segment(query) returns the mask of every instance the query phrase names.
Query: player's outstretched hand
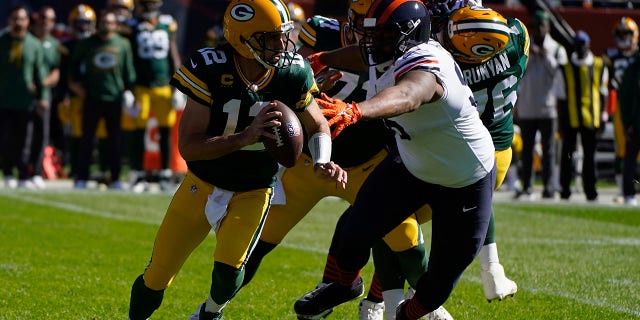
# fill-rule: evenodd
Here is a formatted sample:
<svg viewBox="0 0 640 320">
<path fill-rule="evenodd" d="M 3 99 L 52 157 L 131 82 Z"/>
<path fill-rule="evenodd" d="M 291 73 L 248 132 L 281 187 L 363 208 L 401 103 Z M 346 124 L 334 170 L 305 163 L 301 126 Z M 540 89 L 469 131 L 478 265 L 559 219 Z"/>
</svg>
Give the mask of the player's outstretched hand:
<svg viewBox="0 0 640 320">
<path fill-rule="evenodd" d="M 344 189 L 346 188 L 347 178 L 347 172 L 338 165 L 331 161 L 327 163 L 319 163 L 315 164 L 314 169 L 316 175 L 322 178 L 329 180 L 335 180 L 337 184 L 338 184 Z"/>
<path fill-rule="evenodd" d="M 344 128 L 357 122 L 362 118 L 362 112 L 358 104 L 354 102 L 348 103 L 341 100 L 332 98 L 321 92 L 320 98 L 315 99 L 317 103 L 321 108 L 323 115 L 330 118 L 328 122 L 329 126 L 335 126 L 332 130 L 332 138 L 334 138 L 340 134 Z"/>
</svg>

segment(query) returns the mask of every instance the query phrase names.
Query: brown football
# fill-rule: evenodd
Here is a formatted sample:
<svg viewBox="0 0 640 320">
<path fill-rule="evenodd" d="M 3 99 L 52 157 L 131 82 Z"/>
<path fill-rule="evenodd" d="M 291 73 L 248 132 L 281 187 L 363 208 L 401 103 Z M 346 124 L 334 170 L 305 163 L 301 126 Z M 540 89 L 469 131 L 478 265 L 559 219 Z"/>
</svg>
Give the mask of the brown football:
<svg viewBox="0 0 640 320">
<path fill-rule="evenodd" d="M 282 113 L 282 117 L 278 119 L 282 125 L 278 127 L 272 127 L 273 133 L 277 139 L 271 139 L 263 136 L 263 143 L 265 148 L 278 163 L 288 168 L 293 167 L 301 153 L 304 141 L 302 126 L 294 111 L 286 105 L 280 101 L 274 100 L 275 105 L 274 109 Z"/>
</svg>

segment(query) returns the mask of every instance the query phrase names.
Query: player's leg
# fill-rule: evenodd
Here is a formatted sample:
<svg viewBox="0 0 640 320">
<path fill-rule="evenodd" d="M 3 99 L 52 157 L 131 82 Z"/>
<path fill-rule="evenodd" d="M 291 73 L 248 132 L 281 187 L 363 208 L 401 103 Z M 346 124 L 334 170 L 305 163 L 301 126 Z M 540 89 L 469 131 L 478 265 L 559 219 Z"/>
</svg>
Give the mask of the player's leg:
<svg viewBox="0 0 640 320">
<path fill-rule="evenodd" d="M 144 141 L 147 121 L 149 117 L 150 109 L 150 93 L 151 89 L 143 86 L 136 86 L 134 89 L 134 95 L 139 106 L 139 114 L 136 116 L 124 113 L 123 115 L 122 124 L 127 145 L 127 154 L 129 161 L 130 168 L 129 175 L 129 182 L 131 190 L 137 193 L 146 191 L 148 187 L 147 177 L 143 167 L 143 163 L 145 148 Z"/>
<path fill-rule="evenodd" d="M 433 210 L 432 227 L 431 250 L 427 271 L 420 279 L 417 285 L 415 296 L 406 303 L 401 304 L 400 319 L 416 319 L 439 308 L 448 298 L 464 271 L 477 255 L 484 241 L 491 214 L 491 202 L 495 178 L 495 170 L 474 184 L 461 188 L 448 188 L 431 184 L 426 193 L 429 203 Z"/>
<path fill-rule="evenodd" d="M 171 135 L 171 131 L 176 121 L 176 112 L 173 108 L 171 103 L 172 91 L 170 86 L 155 87 L 151 89 L 150 102 L 151 112 L 158 122 L 158 128 L 160 136 L 159 143 L 161 166 L 159 174 L 159 181 L 160 189 L 164 191 L 170 191 L 174 188 L 171 183 L 171 179 L 173 175 L 170 165 L 171 149 L 170 151 Z"/>
<path fill-rule="evenodd" d="M 216 319 L 221 315 L 224 308 L 240 289 L 245 275 L 244 265 L 256 243 L 260 232 L 266 218 L 269 207 L 272 189 L 268 188 L 235 193 L 228 203 L 227 214 L 220 222 L 216 235 L 217 242 L 214 257 L 214 264 L 212 274 L 212 280 L 209 294 L 206 301 L 197 309 L 198 319 Z"/>
<path fill-rule="evenodd" d="M 203 213 L 208 197 L 213 192 L 213 186 L 202 181 L 190 173 L 187 173 L 182 184 L 176 192 L 168 208 L 165 216 L 157 234 L 150 262 L 144 273 L 137 278 L 132 287 L 130 302 L 129 315 L 129 320 L 147 319 L 159 307 L 162 302 L 164 291 L 170 284 L 181 267 L 191 253 L 206 237 L 212 227 Z"/>
<path fill-rule="evenodd" d="M 498 251 L 495 236 L 495 218 L 492 210 L 485 241 L 478 256 L 480 264 L 480 270 L 484 294 L 489 302 L 496 299 L 501 300 L 506 297 L 514 295 L 517 290 L 517 284 L 506 277 L 503 266 L 499 263 Z M 494 190 L 498 190 L 504 181 L 512 159 L 512 148 L 495 151 L 496 167 L 496 180 Z"/>
<path fill-rule="evenodd" d="M 323 186 L 326 182 L 321 180 L 316 177 L 310 164 L 312 159 L 303 153 L 292 168 L 287 168 L 278 180 L 274 198 L 258 242 L 251 255 L 246 262 L 243 286 L 249 283 L 256 273 L 264 257 L 276 247 L 296 224 L 324 197 Z"/>
<path fill-rule="evenodd" d="M 411 175 L 401 163 L 396 163 L 393 156 L 389 156 L 376 167 L 364 183 L 353 206 L 349 207 L 350 214 L 338 236 L 340 245 L 336 255 L 339 273 L 338 281 L 312 291 L 297 301 L 294 307 L 298 315 L 318 314 L 337 305 L 355 298 L 363 291 L 360 272 L 369 259 L 371 248 L 375 242 L 383 237 L 396 227 L 416 210 L 424 204 L 424 199 L 418 199 L 415 192 L 423 194 L 418 186 L 425 183 Z M 402 202 L 402 206 L 397 205 Z"/>
</svg>

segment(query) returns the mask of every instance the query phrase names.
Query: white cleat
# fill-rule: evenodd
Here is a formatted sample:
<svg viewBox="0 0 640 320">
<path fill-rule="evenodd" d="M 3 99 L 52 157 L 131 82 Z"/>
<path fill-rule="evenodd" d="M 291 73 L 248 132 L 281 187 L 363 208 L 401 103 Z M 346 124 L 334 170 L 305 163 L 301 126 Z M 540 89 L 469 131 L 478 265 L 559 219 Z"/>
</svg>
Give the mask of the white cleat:
<svg viewBox="0 0 640 320">
<path fill-rule="evenodd" d="M 517 284 L 506 277 L 503 266 L 499 263 L 490 263 L 481 265 L 481 275 L 484 292 L 486 299 L 490 302 L 496 299 L 500 301 L 505 298 L 510 296 L 514 296 L 517 291 Z"/>
<path fill-rule="evenodd" d="M 435 310 L 421 318 L 421 319 L 428 320 L 453 320 L 453 318 L 449 312 L 442 306 L 439 307 L 439 308 Z"/>
<path fill-rule="evenodd" d="M 360 301 L 359 307 L 359 320 L 383 320 L 384 310 L 384 302 L 376 303 L 365 298 Z"/>
</svg>

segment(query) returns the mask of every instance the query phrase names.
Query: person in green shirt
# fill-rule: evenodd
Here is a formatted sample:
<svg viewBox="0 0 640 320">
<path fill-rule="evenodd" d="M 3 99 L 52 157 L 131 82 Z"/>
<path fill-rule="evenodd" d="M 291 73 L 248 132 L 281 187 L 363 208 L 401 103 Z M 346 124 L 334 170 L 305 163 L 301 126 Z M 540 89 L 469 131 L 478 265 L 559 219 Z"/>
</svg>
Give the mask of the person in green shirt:
<svg viewBox="0 0 640 320">
<path fill-rule="evenodd" d="M 51 35 L 56 19 L 56 11 L 50 6 L 45 5 L 38 10 L 32 17 L 33 21 L 31 31 L 34 36 L 39 39 L 43 47 L 44 61 L 47 73 L 44 83 L 45 88 L 52 91 L 50 98 L 53 94 L 52 88 L 56 86 L 60 79 L 60 42 Z M 51 108 L 41 109 L 37 107 L 32 114 L 32 122 L 30 154 L 28 164 L 31 169 L 31 176 L 28 182 L 30 186 L 40 189 L 45 188 L 43 177 L 43 168 L 42 163 L 44 155 L 44 148 L 49 145 L 51 122 Z"/>
<path fill-rule="evenodd" d="M 97 33 L 80 42 L 71 57 L 69 86 L 72 91 L 84 101 L 82 125 L 83 130 L 80 149 L 77 177 L 74 187 L 80 189 L 85 189 L 89 174 L 96 126 L 100 118 L 104 118 L 107 130 L 111 179 L 110 188 L 121 189 L 122 185 L 119 178 L 121 169 L 121 125 L 122 107 L 128 108 L 134 104 L 132 91 L 136 78 L 131 47 L 128 40 L 117 33 L 117 19 L 113 10 L 105 10 L 99 16 Z"/>
<path fill-rule="evenodd" d="M 49 108 L 49 93 L 43 84 L 47 72 L 43 58 L 43 47 L 39 40 L 28 32 L 29 24 L 29 12 L 25 6 L 13 6 L 8 13 L 8 21 L 9 30 L 0 36 L 0 94 L 3 98 L 0 102 L 0 138 L 2 165 L 2 169 L 7 188 L 27 187 L 28 171 L 27 161 L 22 156 L 22 152 L 25 146 L 28 124 L 31 114 L 36 107 L 42 110 Z M 13 168 L 17 168 L 19 182 L 13 177 Z M 35 98 L 40 99 L 34 104 Z"/>
</svg>

